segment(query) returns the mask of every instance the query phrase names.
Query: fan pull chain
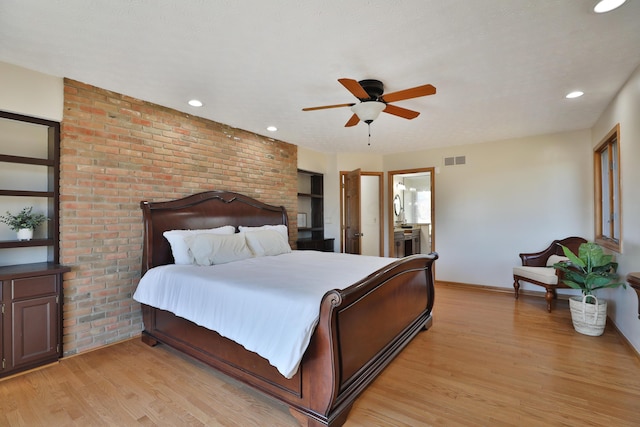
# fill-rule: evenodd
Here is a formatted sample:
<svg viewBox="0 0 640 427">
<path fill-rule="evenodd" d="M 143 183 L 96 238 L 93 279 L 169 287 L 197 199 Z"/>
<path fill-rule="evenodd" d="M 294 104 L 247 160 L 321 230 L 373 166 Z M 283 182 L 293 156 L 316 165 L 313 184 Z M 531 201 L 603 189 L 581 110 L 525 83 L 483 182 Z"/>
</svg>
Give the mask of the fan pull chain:
<svg viewBox="0 0 640 427">
<path fill-rule="evenodd" d="M 371 136 L 370 127 L 370 123 L 367 123 L 368 127 L 368 146 L 372 145 L 370 143 Z"/>
</svg>

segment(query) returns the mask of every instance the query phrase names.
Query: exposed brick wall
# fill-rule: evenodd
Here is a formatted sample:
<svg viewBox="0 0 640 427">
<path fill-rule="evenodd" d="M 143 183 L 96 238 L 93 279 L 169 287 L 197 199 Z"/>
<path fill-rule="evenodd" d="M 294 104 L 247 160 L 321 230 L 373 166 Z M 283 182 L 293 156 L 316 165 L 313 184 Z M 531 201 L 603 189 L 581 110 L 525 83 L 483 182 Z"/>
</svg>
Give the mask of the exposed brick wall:
<svg viewBox="0 0 640 427">
<path fill-rule="evenodd" d="M 131 299 L 140 276 L 143 231 L 140 200 L 160 201 L 172 199 L 207 190 L 227 190 L 242 193 L 267 203 L 286 206 L 293 234 L 297 209 L 297 147 L 248 132 L 71 80 L 65 79 L 64 114 L 61 131 L 60 220 L 61 263 L 72 267 L 72 271 L 64 276 L 64 355 L 74 354 L 134 336 L 143 329 L 139 304 Z"/>
</svg>

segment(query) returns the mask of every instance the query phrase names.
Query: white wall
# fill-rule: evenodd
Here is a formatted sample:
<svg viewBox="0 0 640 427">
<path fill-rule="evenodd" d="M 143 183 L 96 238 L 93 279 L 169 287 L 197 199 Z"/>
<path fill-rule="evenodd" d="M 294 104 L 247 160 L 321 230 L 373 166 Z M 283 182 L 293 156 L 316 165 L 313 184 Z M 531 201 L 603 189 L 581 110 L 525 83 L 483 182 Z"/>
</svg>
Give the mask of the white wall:
<svg viewBox="0 0 640 427">
<path fill-rule="evenodd" d="M 617 96 L 601 116 L 593 128 L 592 137 L 592 146 L 595 147 L 613 127 L 616 123 L 620 123 L 619 143 L 621 159 L 622 229 L 623 248 L 621 254 L 615 254 L 619 265 L 618 271 L 624 280 L 628 272 L 640 272 L 640 192 L 638 188 L 640 184 L 640 169 L 637 164 L 640 157 L 640 68 L 638 68 L 622 88 Z M 617 327 L 636 349 L 640 353 L 640 319 L 638 319 L 638 299 L 635 291 L 629 287 L 625 289 L 607 290 L 601 294 L 608 300 L 608 314 Z"/>
<path fill-rule="evenodd" d="M 385 171 L 427 167 L 436 167 L 435 183 L 435 249 L 440 255 L 436 270 L 438 280 L 512 288 L 512 267 L 520 264 L 519 252 L 533 252 L 546 248 L 552 240 L 574 235 L 590 238 L 592 234 L 592 175 L 591 140 L 589 130 L 519 139 L 428 150 L 422 152 L 387 155 L 384 160 Z M 443 166 L 443 157 L 466 155 L 466 165 Z M 525 284 L 524 289 L 541 290 L 533 285 Z"/>
<path fill-rule="evenodd" d="M 64 85 L 63 79 L 44 74 L 3 62 L 0 62 L 0 110 L 61 122 L 63 117 Z"/>
<path fill-rule="evenodd" d="M 362 235 L 361 242 L 361 254 L 375 256 L 380 256 L 380 240 L 382 237 L 380 234 L 380 222 L 382 219 L 379 214 L 379 207 L 381 202 L 379 198 L 380 183 L 378 176 L 364 175 L 361 178 L 361 231 Z"/>
</svg>

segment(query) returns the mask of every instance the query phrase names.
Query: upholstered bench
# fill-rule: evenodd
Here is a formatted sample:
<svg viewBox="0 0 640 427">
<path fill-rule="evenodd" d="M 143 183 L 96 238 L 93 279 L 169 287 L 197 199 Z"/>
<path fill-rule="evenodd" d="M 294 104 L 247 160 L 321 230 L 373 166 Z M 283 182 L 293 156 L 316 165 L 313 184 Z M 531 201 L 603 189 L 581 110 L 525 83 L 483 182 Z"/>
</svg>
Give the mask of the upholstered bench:
<svg viewBox="0 0 640 427">
<path fill-rule="evenodd" d="M 523 253 L 519 254 L 522 261 L 522 266 L 514 267 L 513 270 L 515 297 L 517 300 L 519 295 L 520 281 L 534 284 L 546 288 L 545 299 L 547 303 L 547 310 L 551 312 L 552 301 L 557 298 L 556 288 L 568 288 L 562 281 L 562 273 L 553 268 L 553 264 L 565 259 L 563 251 L 560 245 L 568 247 L 572 252 L 577 253 L 580 245 L 587 241 L 580 237 L 568 237 L 561 240 L 554 240 L 544 251 L 533 253 Z"/>
</svg>

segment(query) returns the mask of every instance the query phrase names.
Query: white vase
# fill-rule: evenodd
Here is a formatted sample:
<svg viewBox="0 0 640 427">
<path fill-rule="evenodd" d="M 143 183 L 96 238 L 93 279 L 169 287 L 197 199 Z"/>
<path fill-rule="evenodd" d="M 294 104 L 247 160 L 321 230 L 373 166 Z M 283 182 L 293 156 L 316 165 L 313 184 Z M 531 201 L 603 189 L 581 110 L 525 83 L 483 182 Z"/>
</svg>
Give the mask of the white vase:
<svg viewBox="0 0 640 427">
<path fill-rule="evenodd" d="M 33 237 L 33 229 L 25 228 L 17 230 L 17 239 L 20 241 L 27 241 L 32 239 Z"/>
<path fill-rule="evenodd" d="M 582 297 L 570 297 L 569 302 L 573 325 L 576 331 L 583 334 L 591 336 L 599 336 L 603 334 L 605 327 L 606 321 L 607 305 L 607 301 L 599 301 L 593 296 L 588 296 L 589 300 L 596 303 L 586 303 L 587 296 Z"/>
</svg>

